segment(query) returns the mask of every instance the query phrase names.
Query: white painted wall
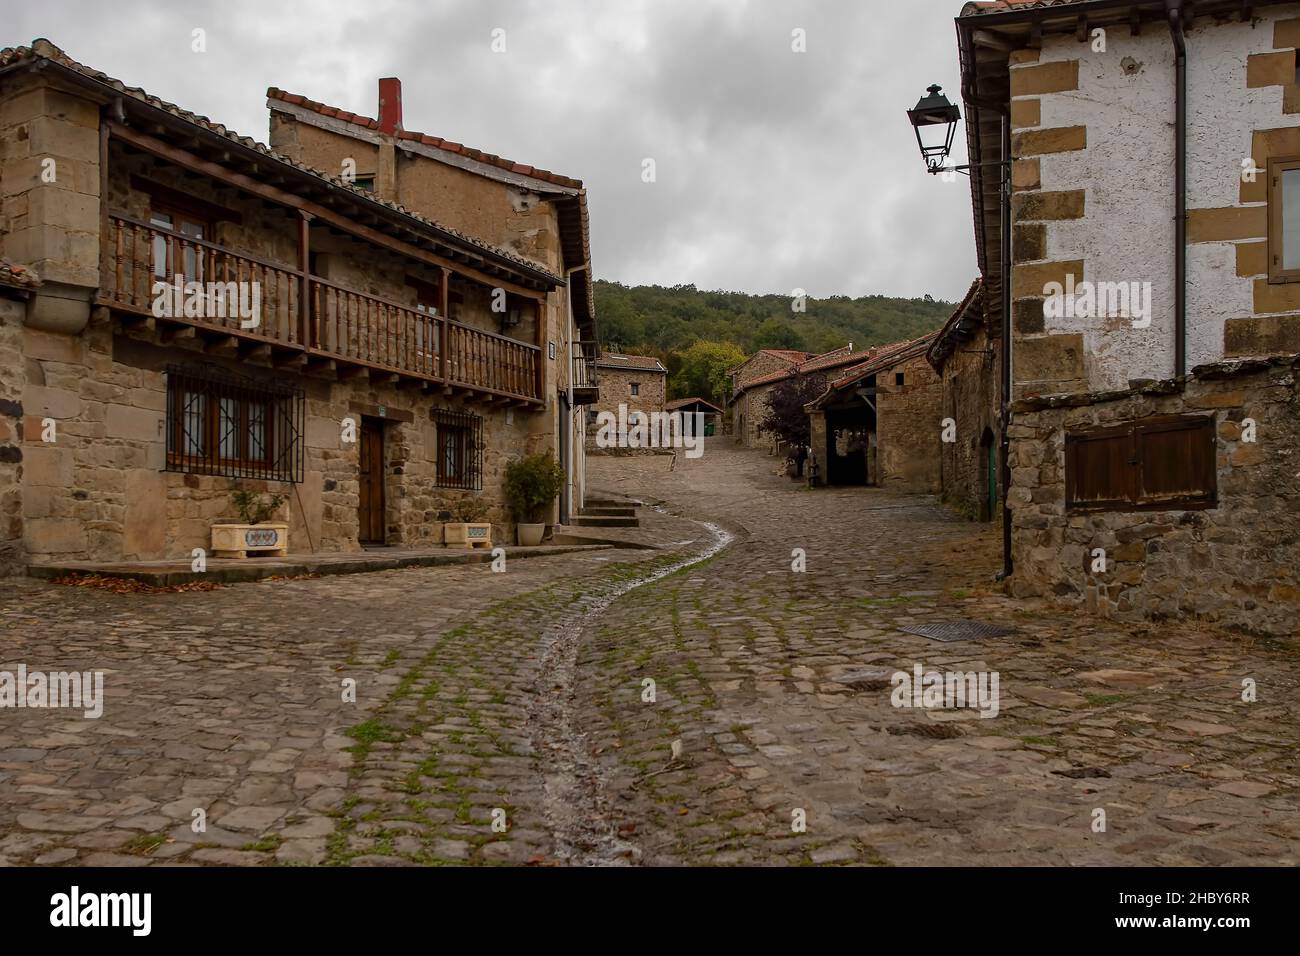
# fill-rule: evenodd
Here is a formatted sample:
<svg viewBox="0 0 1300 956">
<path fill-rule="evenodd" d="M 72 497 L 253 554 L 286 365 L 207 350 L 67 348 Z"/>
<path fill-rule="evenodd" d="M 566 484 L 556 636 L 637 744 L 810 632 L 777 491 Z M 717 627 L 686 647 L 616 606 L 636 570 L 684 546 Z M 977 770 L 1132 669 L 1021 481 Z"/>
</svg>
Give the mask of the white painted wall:
<svg viewBox="0 0 1300 956">
<path fill-rule="evenodd" d="M 1048 224 L 1048 259 L 1055 261 L 1085 258 L 1085 279 L 1092 282 L 1151 282 L 1154 308 L 1149 329 L 1134 329 L 1128 321 L 1087 318 L 1047 319 L 1046 332 L 1083 333 L 1090 389 L 1122 388 L 1133 378 L 1167 378 L 1174 373 L 1174 47 L 1167 28 L 1149 24 L 1133 38 L 1126 27 L 1108 28 L 1105 53 L 1072 37 L 1045 37 L 1040 62 L 1080 60 L 1080 90 L 1041 96 L 1043 128 L 1087 125 L 1087 150 L 1041 156 L 1042 190 L 1086 189 L 1086 218 Z M 1188 31 L 1188 208 L 1219 208 L 1238 204 L 1242 160 L 1249 155 L 1253 130 L 1300 125 L 1300 116 L 1282 114 L 1282 88 L 1246 89 L 1246 65 L 1249 54 L 1273 51 L 1274 21 L 1300 17 L 1300 3 L 1258 10 L 1257 21 L 1220 23 L 1200 17 Z M 1224 320 L 1252 315 L 1252 279 L 1236 277 L 1233 242 L 1191 244 L 1188 248 L 1188 367 L 1222 359 Z"/>
</svg>

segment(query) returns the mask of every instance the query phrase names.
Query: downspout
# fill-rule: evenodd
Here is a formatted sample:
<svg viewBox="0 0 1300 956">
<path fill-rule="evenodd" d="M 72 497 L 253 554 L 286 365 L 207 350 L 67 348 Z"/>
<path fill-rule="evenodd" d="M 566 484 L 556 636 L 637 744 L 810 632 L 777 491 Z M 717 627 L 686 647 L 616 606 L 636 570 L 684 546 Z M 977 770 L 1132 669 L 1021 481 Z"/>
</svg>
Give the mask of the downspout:
<svg viewBox="0 0 1300 956">
<path fill-rule="evenodd" d="M 1005 580 L 1013 574 L 1014 566 L 1012 543 L 1012 517 L 1009 501 L 1011 485 L 1011 470 L 1009 460 L 1009 436 L 1012 375 L 1011 355 L 1012 351 L 1012 234 L 1011 211 L 1011 142 L 1009 107 L 1001 116 L 1002 130 L 1002 159 L 1008 164 L 999 168 L 1001 179 L 999 191 L 1000 195 L 1002 288 L 1001 369 L 1001 391 L 1000 466 L 1002 489 L 1002 539 L 1004 563 L 999 580 Z"/>
<path fill-rule="evenodd" d="M 1175 107 L 1176 117 L 1175 149 L 1176 153 L 1175 176 L 1175 376 L 1181 382 L 1186 374 L 1186 344 L 1187 334 L 1186 289 L 1187 271 L 1186 250 L 1187 190 L 1186 178 L 1187 170 L 1187 55 L 1183 24 L 1184 0 L 1166 0 L 1169 26 L 1176 53 Z"/>
</svg>

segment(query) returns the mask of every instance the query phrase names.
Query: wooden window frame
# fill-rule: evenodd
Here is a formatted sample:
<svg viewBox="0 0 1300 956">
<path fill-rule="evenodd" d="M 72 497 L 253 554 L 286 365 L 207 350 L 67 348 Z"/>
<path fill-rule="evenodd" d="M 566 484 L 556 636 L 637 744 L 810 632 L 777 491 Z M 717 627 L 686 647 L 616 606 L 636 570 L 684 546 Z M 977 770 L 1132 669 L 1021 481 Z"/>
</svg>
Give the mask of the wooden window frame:
<svg viewBox="0 0 1300 956">
<path fill-rule="evenodd" d="M 1123 512 L 1211 510 L 1218 507 L 1217 462 L 1217 421 L 1214 415 L 1183 415 L 1158 416 L 1117 425 L 1067 432 L 1065 440 L 1065 509 L 1067 514 Z M 1211 487 L 1203 494 L 1156 498 L 1145 497 L 1142 492 L 1142 465 L 1140 443 L 1143 436 L 1162 432 L 1205 428 L 1216 447 L 1216 461 L 1211 473 Z M 1077 486 L 1074 449 L 1086 442 L 1121 438 L 1128 438 L 1128 481 L 1123 497 L 1083 502 L 1075 500 Z"/>
<path fill-rule="evenodd" d="M 1267 244 L 1268 266 L 1268 281 L 1273 284 L 1300 282 L 1300 268 L 1288 270 L 1282 267 L 1284 248 L 1282 174 L 1287 171 L 1300 170 L 1300 157 L 1290 158 L 1272 158 L 1268 160 L 1266 173 L 1267 178 L 1268 228 Z M 1295 240 L 1300 243 L 1300 235 Z"/>
</svg>

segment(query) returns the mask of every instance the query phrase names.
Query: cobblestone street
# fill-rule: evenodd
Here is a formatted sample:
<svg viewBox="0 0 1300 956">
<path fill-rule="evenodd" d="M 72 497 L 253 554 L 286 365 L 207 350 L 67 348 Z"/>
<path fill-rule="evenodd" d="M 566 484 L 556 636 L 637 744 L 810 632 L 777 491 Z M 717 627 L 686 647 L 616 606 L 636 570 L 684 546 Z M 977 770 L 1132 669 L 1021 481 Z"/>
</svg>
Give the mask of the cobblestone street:
<svg viewBox="0 0 1300 956">
<path fill-rule="evenodd" d="M 661 549 L 589 551 L 511 562 L 503 575 L 482 564 L 243 584 L 211 591 L 130 595 L 19 580 L 0 582 L 4 669 L 105 671 L 104 717 L 54 710 L 0 710 L 0 860 L 15 864 L 720 864 L 1294 864 L 1300 856 L 1300 781 L 1296 753 L 1300 679 L 1293 645 L 1180 625 L 1118 625 L 1004 597 L 992 580 L 1000 564 L 996 528 L 960 521 L 932 500 L 867 489 L 809 490 L 775 474 L 777 460 L 717 441 L 696 461 L 659 456 L 590 459 L 594 487 L 651 502 L 635 535 Z M 999 672 L 999 714 L 891 707 L 890 674 L 924 669 Z M 942 644 L 899 628 L 964 619 L 1008 627 L 1009 635 Z M 1256 682 L 1258 702 L 1242 702 L 1243 679 Z M 806 572 L 791 571 L 794 548 L 806 552 Z M 342 700 L 344 679 L 356 679 L 356 703 Z M 206 812 L 205 832 L 192 829 L 194 810 Z"/>
</svg>

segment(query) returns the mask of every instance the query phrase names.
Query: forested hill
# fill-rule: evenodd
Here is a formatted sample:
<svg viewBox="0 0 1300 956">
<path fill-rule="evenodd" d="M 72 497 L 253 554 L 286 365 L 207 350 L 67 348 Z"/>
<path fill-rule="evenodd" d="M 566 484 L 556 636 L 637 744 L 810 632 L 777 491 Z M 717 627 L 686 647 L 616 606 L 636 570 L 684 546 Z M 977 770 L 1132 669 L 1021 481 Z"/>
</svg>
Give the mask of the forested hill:
<svg viewBox="0 0 1300 956">
<path fill-rule="evenodd" d="M 693 286 L 627 286 L 603 280 L 594 283 L 600 343 L 606 349 L 656 355 L 666 361 L 698 340 L 733 344 L 746 355 L 762 348 L 798 349 L 818 354 L 853 342 L 855 349 L 914 337 L 942 326 L 956 305 L 928 298 L 907 299 L 882 296 L 807 298 L 805 312 L 792 312 L 790 295 L 764 295 L 698 290 Z"/>
</svg>

